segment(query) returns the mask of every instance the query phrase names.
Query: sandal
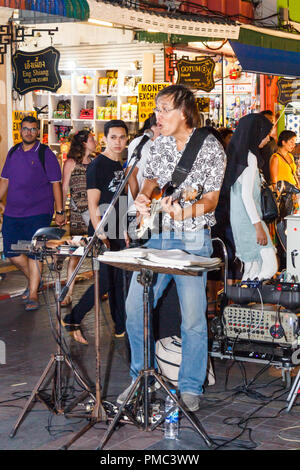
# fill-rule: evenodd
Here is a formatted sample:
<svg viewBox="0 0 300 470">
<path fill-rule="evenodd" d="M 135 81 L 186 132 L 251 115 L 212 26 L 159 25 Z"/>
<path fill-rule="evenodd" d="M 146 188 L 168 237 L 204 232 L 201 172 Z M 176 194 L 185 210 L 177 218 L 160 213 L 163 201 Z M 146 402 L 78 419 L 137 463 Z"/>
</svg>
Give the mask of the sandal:
<svg viewBox="0 0 300 470">
<path fill-rule="evenodd" d="M 25 311 L 34 311 L 39 309 L 40 305 L 38 301 L 34 300 L 28 299 L 25 305 Z"/>
<path fill-rule="evenodd" d="M 21 298 L 23 302 L 27 302 L 29 298 L 29 292 L 30 294 L 29 287 L 27 287 L 21 295 Z M 43 287 L 43 281 L 41 280 L 39 284 L 38 291 L 38 292 L 42 291 Z"/>
<path fill-rule="evenodd" d="M 62 320 L 61 319 L 61 324 L 73 339 L 81 344 L 89 345 L 88 344 L 88 342 L 84 337 L 82 333 L 80 325 L 76 324 L 70 324 L 66 323 Z"/>
<path fill-rule="evenodd" d="M 116 333 L 114 334 L 115 338 L 123 338 L 125 335 L 125 331 L 123 331 L 123 332 L 118 334 Z"/>
<path fill-rule="evenodd" d="M 61 307 L 63 307 L 63 308 L 68 306 L 72 304 L 72 296 L 68 294 L 61 303 Z"/>
</svg>

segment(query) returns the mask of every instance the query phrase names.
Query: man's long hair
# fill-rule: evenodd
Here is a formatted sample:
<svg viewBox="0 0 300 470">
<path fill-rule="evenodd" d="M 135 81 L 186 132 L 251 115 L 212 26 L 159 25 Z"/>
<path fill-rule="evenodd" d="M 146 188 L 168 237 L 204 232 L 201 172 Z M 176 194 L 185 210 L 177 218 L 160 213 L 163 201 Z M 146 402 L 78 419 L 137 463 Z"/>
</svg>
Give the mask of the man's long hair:
<svg viewBox="0 0 300 470">
<path fill-rule="evenodd" d="M 187 87 L 183 85 L 170 85 L 159 92 L 156 97 L 156 103 L 161 97 L 166 96 L 170 96 L 173 100 L 173 105 L 175 109 L 182 109 L 184 115 L 186 120 L 186 125 L 190 128 L 199 127 L 200 118 L 196 101 L 195 97 L 192 91 Z"/>
</svg>

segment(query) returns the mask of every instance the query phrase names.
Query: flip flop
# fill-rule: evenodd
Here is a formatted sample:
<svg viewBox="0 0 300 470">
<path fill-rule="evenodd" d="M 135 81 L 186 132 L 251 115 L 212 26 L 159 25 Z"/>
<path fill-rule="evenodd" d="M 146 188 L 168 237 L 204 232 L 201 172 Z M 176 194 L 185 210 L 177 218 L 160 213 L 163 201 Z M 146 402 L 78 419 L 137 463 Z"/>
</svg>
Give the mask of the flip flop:
<svg viewBox="0 0 300 470">
<path fill-rule="evenodd" d="M 34 300 L 28 299 L 28 300 L 25 306 L 25 311 L 34 311 L 38 309 L 39 309 L 40 305 L 39 302 Z"/>
<path fill-rule="evenodd" d="M 29 296 L 29 288 L 28 286 L 22 294 L 21 297 L 23 302 L 27 303 Z M 39 284 L 38 291 L 39 292 L 43 290 L 43 281 L 41 280 Z"/>
</svg>

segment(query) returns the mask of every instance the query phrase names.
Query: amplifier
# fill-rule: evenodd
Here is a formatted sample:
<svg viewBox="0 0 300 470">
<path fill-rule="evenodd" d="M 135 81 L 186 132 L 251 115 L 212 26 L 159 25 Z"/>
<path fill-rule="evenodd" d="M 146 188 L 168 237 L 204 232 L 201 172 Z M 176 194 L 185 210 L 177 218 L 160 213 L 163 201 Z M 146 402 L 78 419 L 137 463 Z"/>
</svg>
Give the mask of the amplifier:
<svg viewBox="0 0 300 470">
<path fill-rule="evenodd" d="M 255 285 L 253 280 L 252 283 L 246 282 L 234 285 L 227 286 L 227 298 L 238 304 L 246 304 L 252 302 L 256 303 L 259 302 L 274 304 L 281 306 L 289 310 L 296 311 L 300 309 L 300 284 L 293 282 L 282 282 L 278 281 L 260 285 Z"/>
<path fill-rule="evenodd" d="M 232 339 L 257 341 L 283 345 L 296 346 L 298 343 L 299 327 L 298 316 L 294 313 L 268 305 L 263 308 L 260 304 L 255 304 L 251 306 L 230 305 L 225 308 L 222 317 L 224 336 Z"/>
<path fill-rule="evenodd" d="M 231 359 L 249 362 L 253 362 L 266 364 L 270 364 L 286 368 L 294 367 L 299 364 L 294 362 L 294 354 L 297 349 L 286 345 L 282 346 L 270 343 L 251 342 L 243 340 L 237 340 L 227 339 L 221 342 L 214 341 L 209 351 L 210 356 L 222 359 Z"/>
</svg>

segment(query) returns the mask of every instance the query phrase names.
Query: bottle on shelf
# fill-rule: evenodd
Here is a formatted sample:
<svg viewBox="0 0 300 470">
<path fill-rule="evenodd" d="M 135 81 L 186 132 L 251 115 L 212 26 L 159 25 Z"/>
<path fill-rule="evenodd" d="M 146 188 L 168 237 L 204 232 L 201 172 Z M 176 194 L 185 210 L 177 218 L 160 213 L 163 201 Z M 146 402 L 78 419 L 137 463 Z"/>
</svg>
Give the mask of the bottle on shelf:
<svg viewBox="0 0 300 470">
<path fill-rule="evenodd" d="M 169 395 L 167 395 L 165 403 L 165 417 L 164 434 L 164 438 L 167 439 L 177 439 L 178 437 L 179 425 L 179 410 L 174 401 L 173 401 Z M 172 389 L 171 388 L 170 392 L 175 395 L 176 395 L 176 390 Z M 174 408 L 173 409 L 172 413 L 168 411 L 172 408 Z"/>
</svg>

